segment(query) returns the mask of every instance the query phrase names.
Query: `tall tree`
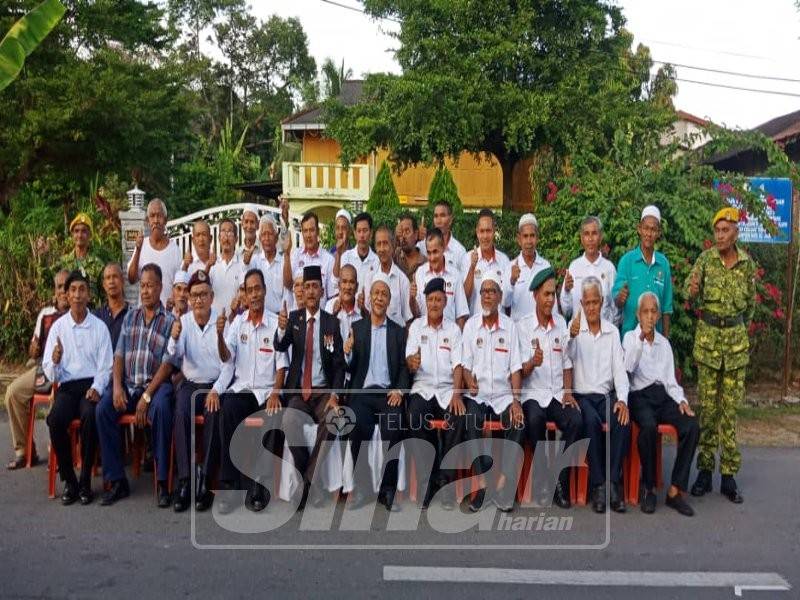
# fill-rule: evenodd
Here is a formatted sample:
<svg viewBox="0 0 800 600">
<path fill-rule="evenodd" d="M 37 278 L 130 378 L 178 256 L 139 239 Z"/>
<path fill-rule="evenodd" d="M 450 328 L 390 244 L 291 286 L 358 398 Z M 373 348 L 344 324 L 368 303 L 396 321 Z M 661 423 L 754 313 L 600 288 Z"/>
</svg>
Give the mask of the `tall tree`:
<svg viewBox="0 0 800 600">
<path fill-rule="evenodd" d="M 336 98 L 341 92 L 342 83 L 353 77 L 353 72 L 351 68 L 345 68 L 344 59 L 338 68 L 332 59 L 328 56 L 322 64 L 321 71 L 323 82 L 323 90 L 325 98 Z"/>
<path fill-rule="evenodd" d="M 563 157 L 578 146 L 607 146 L 618 122 L 651 119 L 660 126 L 666 121 L 666 111 L 655 111 L 647 96 L 651 62 L 646 48 L 631 52 L 632 36 L 623 28 L 625 20 L 619 8 L 601 0 L 364 0 L 365 11 L 376 18 L 392 18 L 400 22 L 396 55 L 403 75 L 374 74 L 366 78 L 363 101 L 349 108 L 330 101 L 328 111 L 328 134 L 340 142 L 345 164 L 378 147 L 389 148 L 392 164 L 400 170 L 419 163 L 440 163 L 448 156 L 456 159 L 462 151 L 498 162 L 503 170 L 503 208 L 511 208 L 513 166 L 543 147 Z"/>
</svg>

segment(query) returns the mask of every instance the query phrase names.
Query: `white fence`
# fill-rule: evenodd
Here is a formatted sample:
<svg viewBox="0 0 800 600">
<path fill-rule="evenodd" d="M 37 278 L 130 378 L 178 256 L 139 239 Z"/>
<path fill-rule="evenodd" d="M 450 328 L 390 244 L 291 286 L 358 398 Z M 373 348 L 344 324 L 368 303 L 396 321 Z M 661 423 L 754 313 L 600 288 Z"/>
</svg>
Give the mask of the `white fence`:
<svg viewBox="0 0 800 600">
<path fill-rule="evenodd" d="M 310 199 L 325 199 L 340 200 L 346 202 L 364 202 L 368 201 L 371 184 L 371 176 L 369 164 L 352 164 L 346 171 L 341 164 L 331 163 L 316 163 L 284 162 L 282 168 L 283 193 L 287 198 Z"/>
</svg>

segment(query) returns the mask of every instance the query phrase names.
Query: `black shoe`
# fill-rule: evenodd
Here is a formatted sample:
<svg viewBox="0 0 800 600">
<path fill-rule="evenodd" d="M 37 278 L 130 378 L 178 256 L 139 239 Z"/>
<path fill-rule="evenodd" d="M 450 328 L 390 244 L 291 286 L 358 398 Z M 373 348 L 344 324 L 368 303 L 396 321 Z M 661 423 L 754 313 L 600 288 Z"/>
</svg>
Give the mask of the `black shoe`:
<svg viewBox="0 0 800 600">
<path fill-rule="evenodd" d="M 379 493 L 378 498 L 378 502 L 385 507 L 387 511 L 392 512 L 400 512 L 400 505 L 394 502 L 395 496 L 395 490 L 384 490 Z"/>
<path fill-rule="evenodd" d="M 509 494 L 506 490 L 506 485 L 502 489 L 496 490 L 492 498 L 493 504 L 502 512 L 509 513 L 514 510 L 515 502 L 515 497 L 513 493 Z"/>
<path fill-rule="evenodd" d="M 666 506 L 672 508 L 684 516 L 690 517 L 694 515 L 694 511 L 690 505 L 684 500 L 682 494 L 677 494 L 673 497 L 667 496 L 665 502 Z"/>
<path fill-rule="evenodd" d="M 610 490 L 610 506 L 612 510 L 618 513 L 626 513 L 626 505 L 623 497 L 620 493 L 620 484 L 616 483 L 612 483 Z"/>
<path fill-rule="evenodd" d="M 740 493 L 734 478 L 728 475 L 726 476 L 722 476 L 721 493 L 725 496 L 732 502 L 736 504 L 740 504 L 743 503 L 743 498 Z"/>
<path fill-rule="evenodd" d="M 271 496 L 270 492 L 262 485 L 258 483 L 254 483 L 252 487 L 248 491 L 245 500 L 245 505 L 247 509 L 253 512 L 259 512 L 265 509 L 269 503 Z"/>
<path fill-rule="evenodd" d="M 190 479 L 180 479 L 178 483 L 178 487 L 174 495 L 173 506 L 174 512 L 182 512 L 188 509 L 190 502 Z"/>
<path fill-rule="evenodd" d="M 69 483 L 69 482 L 65 484 L 64 490 L 61 496 L 62 505 L 66 506 L 70 505 L 74 503 L 79 499 L 78 483 Z"/>
<path fill-rule="evenodd" d="M 563 509 L 568 509 L 572 507 L 571 503 L 568 483 L 563 484 L 558 482 L 553 496 L 553 500 L 557 506 Z"/>
<path fill-rule="evenodd" d="M 469 501 L 468 507 L 470 512 L 477 513 L 484 505 L 486 499 L 486 488 L 480 488 Z"/>
<path fill-rule="evenodd" d="M 370 498 L 360 490 L 357 489 L 349 494 L 347 510 L 356 510 L 368 504 L 370 500 Z"/>
<path fill-rule="evenodd" d="M 651 490 L 644 490 L 644 496 L 641 503 L 641 511 L 646 514 L 652 514 L 655 512 L 657 503 L 657 497 L 655 493 Z"/>
<path fill-rule="evenodd" d="M 201 473 L 199 473 L 196 480 L 197 487 L 195 501 L 195 510 L 202 512 L 207 510 L 212 506 L 213 500 L 213 493 L 207 489 L 205 476 Z"/>
<path fill-rule="evenodd" d="M 94 494 L 91 488 L 91 484 L 80 484 L 78 493 L 81 506 L 82 505 L 87 505 L 92 503 L 94 499 Z"/>
<path fill-rule="evenodd" d="M 160 508 L 166 508 L 170 507 L 172 503 L 170 494 L 168 490 L 168 486 L 166 481 L 159 481 L 157 484 L 157 506 Z"/>
<path fill-rule="evenodd" d="M 220 514 L 229 514 L 234 510 L 235 506 L 233 503 L 227 500 L 220 499 L 216 501 L 217 507 L 217 512 Z M 229 482 L 220 482 L 220 489 L 228 491 L 232 490 L 232 484 Z"/>
<path fill-rule="evenodd" d="M 111 483 L 111 486 L 109 490 L 103 494 L 101 501 L 101 506 L 108 506 L 112 505 L 118 501 L 127 497 L 130 495 L 130 490 L 128 482 L 126 478 L 124 478 Z"/>
<path fill-rule="evenodd" d="M 712 473 L 708 470 L 699 470 L 696 480 L 690 491 L 692 496 L 700 497 L 712 491 Z"/>
<path fill-rule="evenodd" d="M 600 485 L 595 487 L 592 491 L 592 508 L 596 513 L 601 514 L 606 512 L 606 494 L 604 485 Z"/>
</svg>

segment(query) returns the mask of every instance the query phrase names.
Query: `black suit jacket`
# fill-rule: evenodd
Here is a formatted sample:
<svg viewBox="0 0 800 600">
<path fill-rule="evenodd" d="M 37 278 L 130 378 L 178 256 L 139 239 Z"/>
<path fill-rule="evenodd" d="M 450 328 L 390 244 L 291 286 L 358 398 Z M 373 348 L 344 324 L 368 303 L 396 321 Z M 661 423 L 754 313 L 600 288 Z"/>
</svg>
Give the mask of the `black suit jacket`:
<svg viewBox="0 0 800 600">
<path fill-rule="evenodd" d="M 319 345 L 323 372 L 330 388 L 336 390 L 343 389 L 346 365 L 344 357 L 343 346 L 338 318 L 320 309 L 317 315 L 320 324 L 319 333 Z M 286 332 L 282 340 L 278 340 L 278 332 L 276 331 L 274 343 L 276 349 L 284 352 L 291 348 L 292 352 L 291 360 L 285 385 L 285 389 L 300 389 L 302 385 L 302 371 L 305 354 L 306 326 L 306 308 L 290 312 Z M 332 349 L 326 346 L 325 339 L 332 340 Z"/>
<path fill-rule="evenodd" d="M 348 370 L 351 375 L 349 389 L 362 389 L 369 368 L 370 352 L 386 353 L 391 384 L 389 389 L 399 389 L 404 391 L 410 387 L 410 381 L 405 359 L 406 339 L 406 329 L 388 318 L 386 320 L 387 327 L 386 348 L 371 348 L 371 319 L 367 317 L 354 322 L 352 326 L 354 341 L 352 352 L 352 356 Z"/>
</svg>

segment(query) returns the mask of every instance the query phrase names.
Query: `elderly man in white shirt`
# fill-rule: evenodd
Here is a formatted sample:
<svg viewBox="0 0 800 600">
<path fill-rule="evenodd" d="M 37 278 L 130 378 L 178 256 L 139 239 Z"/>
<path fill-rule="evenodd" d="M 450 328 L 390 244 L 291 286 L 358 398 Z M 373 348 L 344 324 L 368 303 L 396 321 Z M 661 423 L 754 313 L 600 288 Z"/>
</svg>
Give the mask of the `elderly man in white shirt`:
<svg viewBox="0 0 800 600">
<path fill-rule="evenodd" d="M 510 263 L 508 256 L 497 248 L 495 244 L 496 226 L 496 218 L 491 209 L 484 208 L 479 213 L 476 228 L 476 235 L 479 246 L 466 253 L 462 259 L 460 267 L 464 282 L 465 293 L 468 299 L 470 314 L 473 315 L 480 311 L 480 287 L 483 277 L 490 272 L 495 272 L 499 278 Z"/>
<path fill-rule="evenodd" d="M 625 512 L 622 465 L 629 447 L 630 437 L 629 415 L 627 406 L 629 386 L 618 329 L 611 323 L 602 319 L 601 314 L 603 288 L 600 280 L 594 277 L 587 277 L 581 284 L 582 295 L 580 308 L 576 312 L 570 325 L 569 355 L 573 365 L 573 377 L 574 395 L 580 406 L 583 415 L 585 435 L 590 439 L 588 452 L 590 485 L 593 509 L 600 514 L 606 511 L 606 478 L 610 479 L 610 508 L 616 512 Z M 606 455 L 604 448 L 606 439 L 602 429 L 603 424 L 607 424 L 609 431 L 610 473 L 605 473 Z"/>
<path fill-rule="evenodd" d="M 385 275 L 390 284 L 391 298 L 390 304 L 386 315 L 398 324 L 405 326 L 413 317 L 410 306 L 410 284 L 409 279 L 406 275 L 394 261 L 395 241 L 394 232 L 385 225 L 381 225 L 377 229 L 374 236 L 376 252 L 378 259 L 375 269 L 366 271 L 365 280 L 360 298 L 364 298 L 364 307 L 370 311 L 370 298 L 362 291 L 371 289 L 372 280 L 379 273 Z"/>
<path fill-rule="evenodd" d="M 213 302 L 212 307 L 217 314 L 221 314 L 225 311 L 232 312 L 236 309 L 236 300 L 246 268 L 240 254 L 236 251 L 237 237 L 237 227 L 233 220 L 226 218 L 219 223 L 218 234 L 220 253 L 208 272 L 213 289 Z"/>
<path fill-rule="evenodd" d="M 344 265 L 340 271 L 339 294 L 333 298 L 331 298 L 325 306 L 324 310 L 339 319 L 340 331 L 343 340 L 349 336 L 353 323 L 364 317 L 367 313 L 357 306 L 356 296 L 356 292 L 359 286 L 357 271 L 353 265 Z"/>
<path fill-rule="evenodd" d="M 661 422 L 675 426 L 678 433 L 677 451 L 665 504 L 686 516 L 691 516 L 695 513 L 685 499 L 693 456 L 699 439 L 699 426 L 698 421 L 675 377 L 674 357 L 669 341 L 654 328 L 661 315 L 658 296 L 651 292 L 644 292 L 638 299 L 637 315 L 639 325 L 624 336 L 625 366 L 631 377 L 631 389 L 629 397 L 631 417 L 639 428 L 637 441 L 643 472 L 644 494 L 641 505 L 642 511 L 649 514 L 655 511 L 657 501 L 655 492 L 657 427 Z"/>
<path fill-rule="evenodd" d="M 85 275 L 78 271 L 72 271 L 65 283 L 71 309 L 53 324 L 48 336 L 43 356 L 43 369 L 48 378 L 58 385 L 52 408 L 47 418 L 51 441 L 58 463 L 60 476 L 65 485 L 61 499 L 63 505 L 69 505 L 78 500 L 84 505 L 91 503 L 94 497 L 91 487 L 91 477 L 98 445 L 98 436 L 96 424 L 96 406 L 110 379 L 113 357 L 109 330 L 103 322 L 87 310 L 90 298 L 89 283 Z M 76 478 L 73 465 L 69 429 L 70 422 L 76 418 L 80 419 L 81 458 L 82 462 L 80 481 Z"/>
<path fill-rule="evenodd" d="M 434 204 L 433 221 L 433 226 L 441 232 L 443 237 L 443 248 L 444 260 L 448 268 L 452 270 L 460 271 L 463 258 L 466 253 L 466 250 L 462 243 L 452 235 L 452 227 L 454 219 L 453 208 L 447 200 L 439 200 Z M 422 254 L 427 256 L 427 233 L 423 225 L 422 228 L 424 238 L 416 244 Z"/>
<path fill-rule="evenodd" d="M 437 488 L 442 488 L 455 479 L 455 472 L 440 469 L 442 457 L 463 440 L 466 424 L 466 411 L 461 395 L 462 368 L 461 363 L 462 342 L 461 331 L 454 321 L 443 318 L 447 300 L 444 279 L 434 278 L 428 282 L 424 290 L 427 308 L 426 315 L 415 320 L 410 324 L 406 347 L 406 360 L 409 371 L 415 376 L 408 401 L 410 437 L 428 441 L 434 449 L 438 449 L 437 432 L 431 427 L 430 420 L 444 420 L 448 427 L 441 432 L 442 442 L 441 452 L 436 451 L 433 464 L 430 473 L 424 473 L 420 467 L 422 461 L 416 459 L 418 488 L 423 508 L 427 508 Z M 441 499 L 443 508 L 451 511 L 455 506 L 454 497 L 448 487 Z"/>
<path fill-rule="evenodd" d="M 520 254 L 505 267 L 502 277 L 503 293 L 503 306 L 514 321 L 517 322 L 526 315 L 533 314 L 535 310 L 535 301 L 529 290 L 530 281 L 540 271 L 552 265 L 538 253 L 537 248 L 539 237 L 539 228 L 537 219 L 532 213 L 526 213 L 520 217 L 518 224 L 517 242 L 520 248 Z"/>
<path fill-rule="evenodd" d="M 212 307 L 214 294 L 209 276 L 201 269 L 192 275 L 188 285 L 191 311 L 174 321 L 163 362 L 170 369 L 179 369 L 183 375 L 183 380 L 177 389 L 174 419 L 174 437 L 178 486 L 173 499 L 173 507 L 176 513 L 188 509 L 190 500 L 191 432 L 194 416 L 203 415 L 207 417 L 206 402 L 208 391 L 220 376 L 222 367 L 219 348 L 224 342 L 225 318 L 221 317 L 221 327 L 217 323 L 217 313 Z M 202 511 L 210 507 L 210 494 L 206 485 L 206 476 L 218 464 L 219 450 L 219 441 L 216 429 L 210 421 L 203 429 L 203 464 L 197 476 L 196 508 Z"/>
<path fill-rule="evenodd" d="M 443 279 L 445 283 L 445 290 L 448 300 L 445 310 L 445 318 L 455 321 L 462 329 L 469 315 L 469 308 L 463 285 L 463 279 L 458 269 L 445 261 L 443 233 L 435 228 L 428 231 L 425 239 L 427 251 L 428 262 L 418 267 L 410 287 L 410 308 L 414 316 L 425 316 L 426 306 L 423 296 L 423 290 L 430 280 L 438 277 Z"/>
<path fill-rule="evenodd" d="M 505 444 L 503 448 L 502 469 L 494 491 L 487 491 L 484 473 L 490 468 L 490 447 L 480 459 L 479 491 L 470 502 L 469 509 L 474 513 L 482 508 L 487 494 L 502 512 L 513 511 L 522 456 L 521 444 L 524 431 L 524 417 L 520 402 L 521 380 L 521 362 L 517 327 L 511 319 L 498 311 L 502 300 L 502 290 L 499 278 L 492 272 L 483 277 L 480 290 L 482 311 L 467 321 L 463 333 L 462 359 L 466 409 L 469 416 L 465 439 L 474 440 L 482 439 L 482 429 L 485 421 L 501 421 L 505 440 L 514 444 Z"/>
<path fill-rule="evenodd" d="M 190 278 L 197 270 L 203 270 L 207 273 L 216 261 L 216 255 L 212 247 L 212 238 L 210 226 L 206 221 L 201 219 L 193 223 L 191 240 L 192 244 L 192 250 L 185 253 L 182 265 L 182 270 L 186 271 Z"/>
<path fill-rule="evenodd" d="M 584 251 L 583 255 L 573 260 L 566 272 L 560 295 L 561 310 L 567 320 L 573 315 L 574 309 L 580 302 L 581 284 L 586 277 L 593 276 L 600 280 L 603 288 L 603 305 L 601 314 L 603 319 L 617 325 L 619 318 L 619 314 L 611 293 L 616 276 L 616 269 L 613 263 L 604 257 L 600 251 L 603 233 L 602 224 L 599 218 L 595 216 L 588 216 L 582 222 L 580 228 L 580 241 Z"/>
<path fill-rule="evenodd" d="M 246 250 L 241 253 L 245 271 L 250 268 L 261 269 L 266 285 L 265 310 L 277 316 L 281 309 L 283 302 L 287 297 L 283 279 L 284 273 L 284 264 L 285 256 L 278 249 L 278 226 L 271 214 L 266 214 L 261 217 L 259 228 L 259 239 L 261 246 L 261 251 L 255 255 Z"/>
<path fill-rule="evenodd" d="M 572 363 L 567 352 L 569 333 L 564 317 L 553 312 L 556 298 L 556 273 L 549 267 L 537 273 L 531 282 L 530 289 L 536 298 L 536 312 L 521 319 L 517 324 L 522 365 L 522 393 L 521 397 L 528 438 L 536 453 L 537 443 L 545 440 L 547 421 L 554 421 L 567 448 L 577 440 L 583 429 L 582 415 L 572 392 Z M 569 469 L 563 469 L 560 473 L 552 498 L 559 507 L 568 509 L 571 505 L 569 486 Z M 545 496 L 543 504 L 551 499 Z M 547 496 L 551 496 L 551 490 L 543 490 L 548 492 Z"/>
</svg>

